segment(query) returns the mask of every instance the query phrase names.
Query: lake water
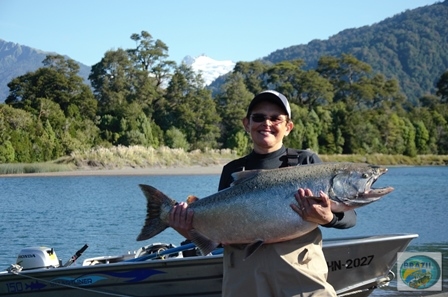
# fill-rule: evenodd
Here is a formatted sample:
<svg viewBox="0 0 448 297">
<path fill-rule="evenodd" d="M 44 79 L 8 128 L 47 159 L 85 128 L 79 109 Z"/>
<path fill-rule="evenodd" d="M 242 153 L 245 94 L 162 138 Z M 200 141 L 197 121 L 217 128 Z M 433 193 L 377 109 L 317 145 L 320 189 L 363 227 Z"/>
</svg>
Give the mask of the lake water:
<svg viewBox="0 0 448 297">
<path fill-rule="evenodd" d="M 45 246 L 54 248 L 58 257 L 64 263 L 79 249 L 86 243 L 90 246 L 84 253 L 81 259 L 105 255 L 117 255 L 134 251 L 146 244 L 157 242 L 172 243 L 178 246 L 182 239 L 175 231 L 167 229 L 149 242 L 139 242 L 135 240 L 140 231 L 146 216 L 146 201 L 137 184 L 147 184 L 152 185 L 176 200 L 184 200 L 191 193 L 201 198 L 214 193 L 218 188 L 219 175 L 174 175 L 172 176 L 81 176 L 59 177 L 0 177 L 0 235 L 2 246 L 0 250 L 0 271 L 15 262 L 17 255 L 22 248 L 34 246 Z M 448 210 L 448 167 L 391 167 L 388 173 L 376 183 L 376 187 L 390 185 L 396 190 L 379 201 L 357 210 L 358 216 L 357 225 L 351 229 L 341 230 L 322 228 L 324 238 L 397 233 L 416 233 L 420 236 L 412 241 L 408 251 L 442 252 L 444 277 L 448 276 L 448 235 L 446 214 Z M 391 282 L 391 287 L 384 289 L 376 290 L 373 296 L 396 295 L 396 283 Z M 448 284 L 444 281 L 444 291 L 448 291 Z"/>
</svg>

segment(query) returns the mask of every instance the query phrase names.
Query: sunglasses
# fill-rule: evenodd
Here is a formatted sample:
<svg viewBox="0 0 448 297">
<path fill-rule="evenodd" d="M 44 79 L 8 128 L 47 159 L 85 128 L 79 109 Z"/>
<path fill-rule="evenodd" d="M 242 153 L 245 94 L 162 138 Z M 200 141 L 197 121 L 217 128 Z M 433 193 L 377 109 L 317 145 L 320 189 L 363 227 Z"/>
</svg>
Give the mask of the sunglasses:
<svg viewBox="0 0 448 297">
<path fill-rule="evenodd" d="M 258 123 L 264 122 L 267 120 L 269 120 L 273 125 L 277 125 L 287 120 L 283 118 L 279 115 L 272 116 L 268 116 L 263 114 L 252 114 L 251 117 L 252 121 Z"/>
</svg>

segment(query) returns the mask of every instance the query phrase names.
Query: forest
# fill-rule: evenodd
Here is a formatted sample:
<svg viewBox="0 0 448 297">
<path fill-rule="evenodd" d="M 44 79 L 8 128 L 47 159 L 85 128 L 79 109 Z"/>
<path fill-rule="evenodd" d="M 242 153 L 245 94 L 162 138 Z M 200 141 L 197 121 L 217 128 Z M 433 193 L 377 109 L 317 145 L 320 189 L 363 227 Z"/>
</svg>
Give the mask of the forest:
<svg viewBox="0 0 448 297">
<path fill-rule="evenodd" d="M 384 74 L 373 71 L 371 66 L 348 53 L 335 56 L 321 56 L 314 68 L 305 67 L 305 62 L 300 59 L 270 63 L 262 61 L 239 62 L 214 94 L 205 85 L 200 73 L 195 73 L 189 66 L 169 60 L 168 47 L 163 41 L 154 39 L 147 31 L 130 35 L 136 47 L 107 51 L 99 62 L 92 66 L 89 78 L 90 88 L 78 74 L 79 67 L 75 61 L 59 55 L 48 55 L 39 69 L 14 78 L 8 83 L 9 93 L 4 103 L 0 104 L 0 163 L 29 163 L 50 161 L 76 152 L 98 147 L 133 146 L 137 145 L 149 148 L 165 147 L 182 149 L 186 151 L 214 149 L 231 149 L 241 155 L 251 150 L 249 138 L 244 131 L 241 121 L 253 96 L 264 89 L 274 89 L 284 94 L 290 101 L 295 128 L 286 140 L 286 146 L 311 149 L 321 154 L 397 154 L 413 157 L 426 154 L 448 154 L 448 71 L 435 78 L 434 93 L 425 95 L 411 102 L 401 90 L 397 79 L 388 79 Z"/>
<path fill-rule="evenodd" d="M 380 72 L 387 77 L 397 79 L 403 92 L 411 102 L 416 103 L 418 98 L 430 92 L 435 92 L 435 85 L 440 75 L 448 69 L 448 0 L 406 11 L 369 26 L 346 29 L 324 40 L 313 40 L 307 44 L 295 45 L 275 51 L 262 59 L 274 63 L 287 60 L 303 59 L 305 63 L 305 69 L 315 68 L 321 56 L 338 56 L 343 53 L 352 55 L 358 59 L 369 64 L 376 71 Z"/>
</svg>

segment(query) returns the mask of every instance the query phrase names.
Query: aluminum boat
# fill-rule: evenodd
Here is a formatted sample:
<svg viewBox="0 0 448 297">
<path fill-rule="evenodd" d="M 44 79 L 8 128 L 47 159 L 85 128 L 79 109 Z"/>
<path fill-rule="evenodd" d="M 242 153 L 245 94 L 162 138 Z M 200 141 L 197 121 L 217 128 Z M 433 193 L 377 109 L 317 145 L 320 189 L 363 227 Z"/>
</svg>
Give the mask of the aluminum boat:
<svg viewBox="0 0 448 297">
<path fill-rule="evenodd" d="M 58 261 L 54 249 L 42 247 L 26 249 L 19 254 L 18 262 L 0 273 L 0 296 L 64 297 L 133 296 L 221 296 L 223 269 L 222 255 L 218 252 L 208 256 L 184 256 L 194 247 L 188 245 L 176 247 L 166 244 L 157 243 L 143 247 L 135 253 L 115 256 L 103 256 L 85 259 L 81 265 L 69 265 L 77 257 L 73 258 L 64 265 Z M 417 234 L 391 234 L 348 238 L 324 239 L 323 248 L 329 271 L 328 280 L 333 286 L 339 296 L 349 296 L 364 297 L 370 295 L 376 288 L 387 285 L 394 276 L 391 270 L 397 260 L 397 253 L 405 251 L 411 240 L 417 237 Z M 38 255 L 49 258 L 50 265 L 38 264 Z"/>
</svg>

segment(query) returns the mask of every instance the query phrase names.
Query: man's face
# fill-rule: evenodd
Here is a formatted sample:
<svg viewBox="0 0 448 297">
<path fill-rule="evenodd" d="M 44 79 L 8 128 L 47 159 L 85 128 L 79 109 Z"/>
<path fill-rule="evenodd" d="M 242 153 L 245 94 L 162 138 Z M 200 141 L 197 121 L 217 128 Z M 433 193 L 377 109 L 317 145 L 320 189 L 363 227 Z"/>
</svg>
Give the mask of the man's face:
<svg viewBox="0 0 448 297">
<path fill-rule="evenodd" d="M 254 143 L 254 148 L 255 152 L 263 154 L 269 153 L 277 150 L 283 145 L 283 138 L 289 134 L 293 127 L 293 123 L 291 121 L 287 121 L 287 116 L 281 107 L 273 103 L 262 101 L 255 106 L 252 111 L 249 118 L 243 118 L 243 124 L 247 132 L 249 132 Z"/>
</svg>

